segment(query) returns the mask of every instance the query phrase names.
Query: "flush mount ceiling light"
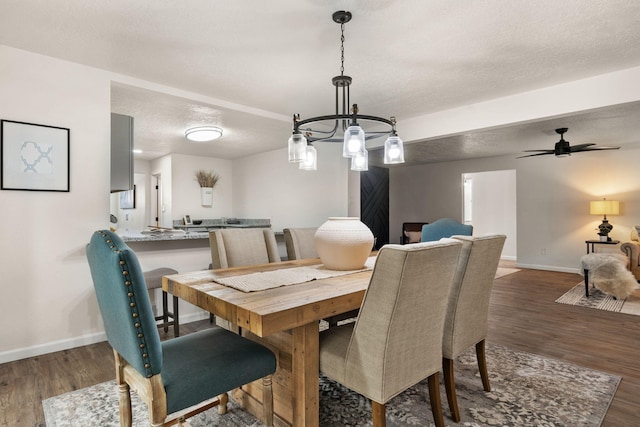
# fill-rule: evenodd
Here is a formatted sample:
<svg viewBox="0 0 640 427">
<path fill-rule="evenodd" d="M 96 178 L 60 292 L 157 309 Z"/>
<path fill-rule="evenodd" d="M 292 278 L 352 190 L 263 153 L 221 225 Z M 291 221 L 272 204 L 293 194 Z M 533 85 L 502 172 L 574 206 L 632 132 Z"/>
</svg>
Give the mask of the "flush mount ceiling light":
<svg viewBox="0 0 640 427">
<path fill-rule="evenodd" d="M 220 138 L 222 135 L 222 129 L 217 127 L 211 126 L 201 126 L 188 129 L 185 132 L 185 137 L 190 140 L 196 142 L 204 142 L 214 140 Z"/>
<path fill-rule="evenodd" d="M 344 25 L 351 20 L 352 14 L 347 11 L 336 11 L 332 16 L 334 22 L 340 24 L 341 30 L 341 62 L 340 75 L 332 78 L 332 82 L 335 87 L 335 114 L 315 117 L 301 120 L 299 114 L 293 115 L 293 133 L 288 142 L 289 162 L 300 162 L 300 169 L 309 170 L 316 170 L 316 151 L 312 143 L 318 141 L 343 142 L 343 157 L 351 158 L 351 170 L 364 171 L 368 170 L 368 154 L 364 141 L 388 135 L 384 148 L 384 164 L 404 163 L 403 141 L 399 138 L 396 132 L 396 117 L 384 118 L 359 114 L 357 104 L 353 104 L 349 113 L 350 98 L 349 91 L 352 80 L 350 76 L 344 75 Z M 365 133 L 358 122 L 369 121 L 383 123 L 390 127 L 389 131 Z M 332 130 L 323 130 L 313 129 L 305 126 L 313 123 L 335 121 Z M 342 136 L 335 136 L 340 132 Z"/>
</svg>

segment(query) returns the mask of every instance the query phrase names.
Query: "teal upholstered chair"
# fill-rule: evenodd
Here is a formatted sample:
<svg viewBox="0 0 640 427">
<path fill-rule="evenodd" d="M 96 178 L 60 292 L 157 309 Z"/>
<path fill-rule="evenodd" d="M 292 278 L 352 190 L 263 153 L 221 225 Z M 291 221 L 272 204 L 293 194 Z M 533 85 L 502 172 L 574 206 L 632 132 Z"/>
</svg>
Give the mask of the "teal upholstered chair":
<svg viewBox="0 0 640 427">
<path fill-rule="evenodd" d="M 144 277 L 135 253 L 115 233 L 106 230 L 94 232 L 87 249 L 87 257 L 108 341 L 113 348 L 116 361 L 116 379 L 119 386 L 120 426 L 132 426 L 130 387 L 148 404 L 151 426 L 163 426 L 185 415 L 175 413 L 187 409 L 188 416 L 217 405 L 220 413 L 226 412 L 227 392 L 255 380 L 263 379 L 264 407 L 263 422 L 272 425 L 273 404 L 271 389 L 271 375 L 276 369 L 276 359 L 273 353 L 264 346 L 221 328 L 213 328 L 161 342 L 152 310 Z"/>
<path fill-rule="evenodd" d="M 432 241 L 436 241 L 442 238 L 447 238 L 456 235 L 471 236 L 473 231 L 473 226 L 463 224 L 451 218 L 442 218 L 431 223 L 423 225 L 421 240 L 423 242 Z"/>
</svg>

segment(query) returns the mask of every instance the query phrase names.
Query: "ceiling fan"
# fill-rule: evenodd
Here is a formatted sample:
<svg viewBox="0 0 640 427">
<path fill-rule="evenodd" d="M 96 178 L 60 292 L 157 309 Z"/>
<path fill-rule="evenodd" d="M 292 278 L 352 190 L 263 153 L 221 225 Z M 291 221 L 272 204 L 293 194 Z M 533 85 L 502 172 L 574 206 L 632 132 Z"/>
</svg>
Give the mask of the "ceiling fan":
<svg viewBox="0 0 640 427">
<path fill-rule="evenodd" d="M 594 143 L 589 143 L 570 146 L 569 141 L 564 140 L 563 134 L 567 132 L 569 128 L 559 128 L 554 131 L 560 135 L 560 140 L 555 145 L 554 149 L 542 150 L 525 150 L 525 152 L 536 152 L 536 154 L 531 154 L 518 157 L 519 158 L 554 154 L 557 157 L 563 157 L 570 156 L 572 153 L 589 151 L 610 150 L 618 149 L 621 147 L 596 147 Z"/>
</svg>

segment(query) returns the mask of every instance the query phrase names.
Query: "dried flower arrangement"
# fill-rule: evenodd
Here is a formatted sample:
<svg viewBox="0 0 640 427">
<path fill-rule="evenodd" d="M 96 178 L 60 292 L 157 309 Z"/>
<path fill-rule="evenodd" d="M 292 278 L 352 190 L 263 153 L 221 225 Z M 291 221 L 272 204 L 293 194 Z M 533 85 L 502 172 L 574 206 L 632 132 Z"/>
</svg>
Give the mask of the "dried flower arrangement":
<svg viewBox="0 0 640 427">
<path fill-rule="evenodd" d="M 195 175 L 198 183 L 200 187 L 206 187 L 213 188 L 220 179 L 219 175 L 214 173 L 211 171 L 198 170 Z"/>
</svg>

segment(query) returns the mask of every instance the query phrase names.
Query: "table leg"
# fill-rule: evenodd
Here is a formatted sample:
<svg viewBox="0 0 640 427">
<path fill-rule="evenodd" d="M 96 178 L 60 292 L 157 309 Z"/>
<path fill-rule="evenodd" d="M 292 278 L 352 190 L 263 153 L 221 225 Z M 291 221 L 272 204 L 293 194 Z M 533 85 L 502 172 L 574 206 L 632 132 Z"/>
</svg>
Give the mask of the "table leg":
<svg viewBox="0 0 640 427">
<path fill-rule="evenodd" d="M 588 299 L 589 295 L 589 281 L 588 274 L 589 276 L 589 271 L 588 269 L 584 269 L 585 287 L 585 295 Z"/>
<path fill-rule="evenodd" d="M 293 344 L 292 367 L 292 378 L 294 394 L 293 399 L 293 426 L 307 426 L 311 427 L 319 425 L 319 329 L 316 321 L 293 329 L 292 334 Z"/>
</svg>

